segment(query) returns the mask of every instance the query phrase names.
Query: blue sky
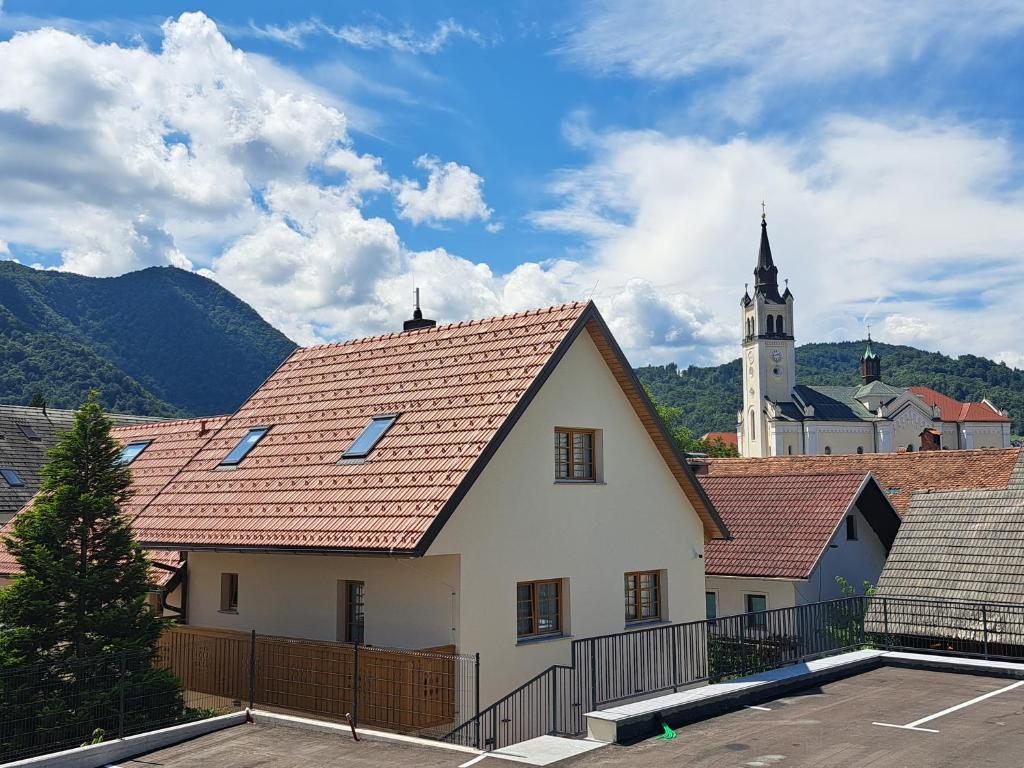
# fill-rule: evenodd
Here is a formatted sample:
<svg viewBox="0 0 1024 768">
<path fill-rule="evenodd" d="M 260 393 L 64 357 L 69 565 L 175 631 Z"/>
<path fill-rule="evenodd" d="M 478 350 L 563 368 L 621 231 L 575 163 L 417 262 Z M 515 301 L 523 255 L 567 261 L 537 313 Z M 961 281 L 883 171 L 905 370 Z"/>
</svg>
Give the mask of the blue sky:
<svg viewBox="0 0 1024 768">
<path fill-rule="evenodd" d="M 413 285 L 421 285 L 428 314 L 454 321 L 593 296 L 635 363 L 709 363 L 736 357 L 739 302 L 756 254 L 760 200 L 766 199 L 775 258 L 797 297 L 797 341 L 861 338 L 868 321 L 881 339 L 955 353 L 976 352 L 1024 366 L 1024 350 L 1014 330 L 1024 319 L 1017 296 L 1024 285 L 1024 77 L 1024 8 L 1017 2 L 919 3 L 804 4 L 582 3 L 311 3 L 4 2 L 0 9 L 0 253 L 25 263 L 104 276 L 165 263 L 202 271 L 238 294 L 298 342 L 309 343 L 391 330 L 407 312 Z"/>
</svg>

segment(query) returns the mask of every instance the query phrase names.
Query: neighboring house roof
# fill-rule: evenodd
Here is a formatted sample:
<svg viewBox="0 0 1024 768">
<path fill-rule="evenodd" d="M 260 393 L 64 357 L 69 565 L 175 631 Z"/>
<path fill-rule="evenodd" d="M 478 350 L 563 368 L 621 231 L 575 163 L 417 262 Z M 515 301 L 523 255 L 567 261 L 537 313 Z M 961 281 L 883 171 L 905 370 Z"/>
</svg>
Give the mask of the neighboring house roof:
<svg viewBox="0 0 1024 768">
<path fill-rule="evenodd" d="M 296 350 L 194 456 L 175 477 L 135 518 L 133 525 L 142 544 L 156 548 L 423 554 L 574 340 L 587 331 L 705 526 L 706 537 L 727 536 L 725 527 L 664 428 L 593 303 L 578 303 L 498 317 Z M 366 459 L 341 460 L 342 453 L 376 415 L 401 414 Z M 217 468 L 219 463 L 251 428 L 271 427 L 253 451 L 234 469 Z"/>
<path fill-rule="evenodd" d="M 863 473 L 829 473 L 812 475 L 754 476 L 700 476 L 700 481 L 730 530 L 731 540 L 710 541 L 705 547 L 705 573 L 709 576 L 733 576 L 794 579 L 809 579 L 833 534 L 856 504 L 885 547 L 890 547 L 899 525 L 899 517 L 871 475 Z"/>
<path fill-rule="evenodd" d="M 960 423 L 967 422 L 1011 422 L 1010 418 L 1000 413 L 984 402 L 962 402 L 927 387 L 919 386 L 914 386 L 909 389 L 922 398 L 928 406 L 939 406 L 940 417 L 943 421 Z"/>
<path fill-rule="evenodd" d="M 23 482 L 22 486 L 12 487 L 0 478 L 0 526 L 8 520 L 30 501 L 37 491 L 41 481 L 40 472 L 48 457 L 46 451 L 57 443 L 58 433 L 71 429 L 74 411 L 48 408 L 46 409 L 12 405 L 0 405 L 0 468 L 12 468 Z M 160 420 L 155 418 L 120 414 L 110 414 L 110 418 L 118 425 L 152 423 Z M 30 438 L 22 428 L 26 426 L 37 439 Z"/>
<path fill-rule="evenodd" d="M 906 512 L 912 493 L 919 490 L 956 490 L 990 488 L 1006 488 L 1021 448 L 991 449 L 927 451 L 908 453 L 794 456 L 755 458 L 706 458 L 708 476 L 734 475 L 746 476 L 810 474 L 845 472 L 872 473 L 896 510 L 902 515 Z"/>
<path fill-rule="evenodd" d="M 130 465 L 132 476 L 131 496 L 122 511 L 133 518 L 186 463 L 225 421 L 227 417 L 222 417 L 142 423 L 115 428 L 111 433 L 123 444 L 146 441 L 152 441 Z M 9 575 L 19 570 L 17 563 L 4 546 L 0 545 L 0 575 Z M 179 566 L 179 552 L 163 552 L 149 551 L 148 555 L 152 560 L 173 567 Z M 162 587 L 170 580 L 173 574 L 164 568 L 153 568 L 153 580 Z M 13 519 L 0 530 L 0 536 L 10 535 L 13 525 Z"/>
<path fill-rule="evenodd" d="M 737 446 L 738 444 L 737 432 L 707 432 L 701 438 L 702 441 L 718 441 L 728 445 Z"/>
</svg>

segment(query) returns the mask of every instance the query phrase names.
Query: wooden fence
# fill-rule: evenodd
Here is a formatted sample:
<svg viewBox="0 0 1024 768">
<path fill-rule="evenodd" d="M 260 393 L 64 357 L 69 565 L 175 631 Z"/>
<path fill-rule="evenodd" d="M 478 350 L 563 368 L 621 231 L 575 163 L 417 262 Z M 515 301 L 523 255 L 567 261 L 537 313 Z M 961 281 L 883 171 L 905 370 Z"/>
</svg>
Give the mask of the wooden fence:
<svg viewBox="0 0 1024 768">
<path fill-rule="evenodd" d="M 464 703 L 471 701 L 476 678 L 473 658 L 456 655 L 454 645 L 413 651 L 281 637 L 190 626 L 170 627 L 160 639 L 161 663 L 176 673 L 187 690 L 220 696 L 246 704 L 252 699 L 254 705 L 341 719 L 350 713 L 361 725 L 413 732 L 451 726 L 459 718 L 471 715 Z"/>
</svg>

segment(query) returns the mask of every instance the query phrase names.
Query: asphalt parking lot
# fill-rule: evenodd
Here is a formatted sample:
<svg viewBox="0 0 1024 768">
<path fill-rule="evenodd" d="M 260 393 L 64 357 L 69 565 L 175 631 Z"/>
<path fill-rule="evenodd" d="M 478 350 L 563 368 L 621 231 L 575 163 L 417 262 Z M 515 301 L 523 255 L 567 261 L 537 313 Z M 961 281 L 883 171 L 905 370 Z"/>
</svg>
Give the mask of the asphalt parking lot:
<svg viewBox="0 0 1024 768">
<path fill-rule="evenodd" d="M 905 768 L 923 766 L 1024 766 L 1024 682 L 1000 678 L 886 667 L 680 728 L 674 740 L 649 740 L 628 746 L 611 745 L 556 763 L 567 768 L 627 767 L 775 768 Z M 350 737 L 258 724 L 236 727 L 121 763 L 124 768 L 215 766 L 225 768 L 325 768 L 329 766 L 442 766 L 454 768 L 468 763 L 485 768 L 509 763 L 515 748 L 503 750 L 511 755 L 482 757 L 428 746 L 376 741 L 353 742 Z"/>
</svg>

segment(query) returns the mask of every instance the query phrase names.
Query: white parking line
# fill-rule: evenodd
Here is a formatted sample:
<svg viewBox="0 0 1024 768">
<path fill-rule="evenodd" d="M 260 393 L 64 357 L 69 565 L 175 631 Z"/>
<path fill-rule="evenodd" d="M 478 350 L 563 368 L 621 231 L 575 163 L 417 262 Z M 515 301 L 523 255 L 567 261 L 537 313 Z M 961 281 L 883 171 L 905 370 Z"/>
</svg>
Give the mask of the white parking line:
<svg viewBox="0 0 1024 768">
<path fill-rule="evenodd" d="M 904 725 L 876 722 L 873 725 L 926 732 L 937 733 L 937 730 L 918 727 L 923 724 L 995 696 L 1024 685 L 1024 679 L 1004 687 L 979 696 L 931 715 L 924 717 Z"/>
</svg>

